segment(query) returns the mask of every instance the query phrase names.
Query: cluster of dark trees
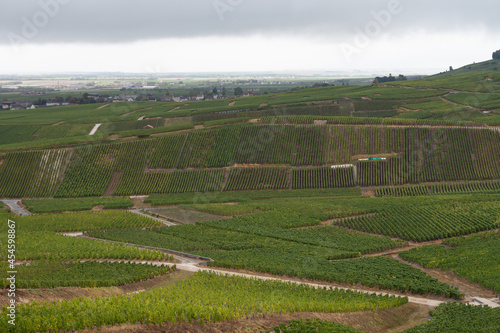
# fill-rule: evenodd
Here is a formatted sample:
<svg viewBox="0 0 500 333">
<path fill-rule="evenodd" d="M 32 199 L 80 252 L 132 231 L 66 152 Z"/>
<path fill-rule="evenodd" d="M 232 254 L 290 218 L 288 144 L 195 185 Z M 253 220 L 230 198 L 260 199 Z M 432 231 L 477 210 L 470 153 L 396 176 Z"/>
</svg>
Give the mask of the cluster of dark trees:
<svg viewBox="0 0 500 333">
<path fill-rule="evenodd" d="M 492 58 L 495 60 L 500 60 L 500 50 L 496 50 L 498 51 L 493 52 Z"/>
<path fill-rule="evenodd" d="M 90 97 L 88 93 L 84 93 L 82 97 L 78 97 L 68 96 L 64 97 L 56 96 L 54 99 L 55 102 L 60 103 L 67 102 L 71 104 L 83 104 L 102 103 L 106 100 L 102 97 L 95 98 L 91 96 Z M 33 104 L 36 105 L 46 105 L 47 103 L 47 99 L 38 98 L 38 100 L 34 101 Z"/>
<path fill-rule="evenodd" d="M 401 74 L 397 77 L 392 76 L 392 74 L 389 74 L 389 76 L 380 77 L 376 77 L 374 81 L 375 84 L 380 83 L 390 82 L 397 81 L 406 81 L 407 79 L 407 77 Z"/>
</svg>

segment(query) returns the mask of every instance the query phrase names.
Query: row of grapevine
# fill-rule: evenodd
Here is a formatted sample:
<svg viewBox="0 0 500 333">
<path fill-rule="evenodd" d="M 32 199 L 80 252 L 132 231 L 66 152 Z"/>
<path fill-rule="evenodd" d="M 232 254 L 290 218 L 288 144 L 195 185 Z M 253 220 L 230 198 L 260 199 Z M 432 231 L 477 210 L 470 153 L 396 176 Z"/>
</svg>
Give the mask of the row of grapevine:
<svg viewBox="0 0 500 333">
<path fill-rule="evenodd" d="M 133 204 L 129 197 L 109 197 L 105 198 L 95 197 L 91 197 L 87 198 L 70 198 L 48 199 L 23 199 L 22 202 L 31 213 L 49 213 L 54 212 L 77 211 L 91 210 L 93 207 L 102 205 L 103 209 L 123 209 L 132 207 Z"/>
<path fill-rule="evenodd" d="M 493 308 L 486 306 L 477 306 L 470 304 L 466 304 L 451 302 L 440 304 L 438 307 L 429 312 L 431 319 L 418 326 L 403 331 L 403 333 L 420 333 L 441 332 L 445 333 L 466 332 L 494 332 L 499 330 L 500 326 L 500 308 Z"/>
<path fill-rule="evenodd" d="M 32 262 L 27 265 L 22 264 L 15 267 L 19 277 L 16 281 L 16 287 L 25 289 L 30 288 L 82 287 L 102 287 L 117 286 L 153 278 L 157 276 L 165 274 L 172 271 L 171 267 L 163 265 L 159 267 L 148 264 L 125 263 L 113 262 L 96 262 L 92 261 L 80 262 L 77 261 L 69 262 L 58 260 L 53 261 L 49 260 L 42 260 Z M 10 282 L 4 279 L 0 287 L 8 289 Z M 0 263 L 0 267 L 6 271 L 8 270 L 7 263 Z"/>
<path fill-rule="evenodd" d="M 423 185 L 392 187 L 384 187 L 376 189 L 375 193 L 377 197 L 393 197 L 416 196 L 439 194 L 464 194 L 475 193 L 500 192 L 500 181 L 496 180 L 491 181 L 466 182 L 448 183 L 443 183 Z"/>
<path fill-rule="evenodd" d="M 162 193 L 206 192 L 212 192 L 221 191 L 224 177 L 224 169 L 196 169 L 192 170 L 181 170 L 169 172 L 127 172 L 123 175 L 117 188 L 114 192 L 114 195 L 130 195 L 139 194 Z"/>
<path fill-rule="evenodd" d="M 470 129 L 473 147 L 474 159 L 475 166 L 476 166 L 479 179 L 491 179 L 500 178 L 500 145 L 498 141 L 498 132 L 490 130 L 486 130 Z"/>
<path fill-rule="evenodd" d="M 289 183 L 288 179 L 290 169 L 285 167 L 261 167 L 259 168 L 232 168 L 229 173 L 227 183 L 224 189 L 227 191 L 236 190 L 252 190 L 275 189 L 285 189 L 289 188 Z"/>
<path fill-rule="evenodd" d="M 114 172 L 125 170 L 128 172 L 140 172 L 145 170 L 147 155 L 151 149 L 155 141 L 151 140 L 141 140 L 121 143 L 117 143 L 87 146 L 78 148 L 73 156 L 69 165 L 64 179 L 61 185 L 56 192 L 55 197 L 73 197 L 102 196 L 112 178 Z"/>
<path fill-rule="evenodd" d="M 394 107 L 402 102 L 390 101 L 356 101 L 354 102 L 344 102 L 336 104 L 313 105 L 303 106 L 290 106 L 276 107 L 267 110 L 255 111 L 241 110 L 241 112 L 231 112 L 233 113 L 222 112 L 199 114 L 193 116 L 193 122 L 197 123 L 202 122 L 212 121 L 235 118 L 250 117 L 255 118 L 291 116 L 294 118 L 301 116 L 330 117 L 351 117 L 352 113 L 361 112 L 372 117 L 371 113 L 388 112 L 395 113 Z"/>
<path fill-rule="evenodd" d="M 139 323 L 160 326 L 166 323 L 216 322 L 281 313 L 308 312 L 340 312 L 383 309 L 407 304 L 407 298 L 369 295 L 364 293 L 323 288 L 316 289 L 312 287 L 275 281 L 264 281 L 239 277 L 232 277 L 200 272 L 191 278 L 163 288 L 154 289 L 137 294 L 92 298 L 76 298 L 59 302 L 34 303 L 20 304 L 16 309 L 16 326 L 8 325 L 8 316 L 4 315 L 0 321 L 0 330 L 16 332 L 51 332 L 84 330 L 129 323 L 134 324 Z M 275 300 L 279 294 L 279 303 Z"/>
<path fill-rule="evenodd" d="M 467 234 L 497 228 L 500 224 L 497 218 L 500 207 L 498 203 L 489 201 L 480 204 L 463 202 L 460 206 L 444 203 L 439 207 L 435 206 L 425 206 L 410 204 L 389 207 L 371 216 L 362 216 L 340 219 L 337 224 L 351 229 L 384 235 L 418 242 L 450 237 Z"/>
<path fill-rule="evenodd" d="M 291 164 L 294 150 L 297 133 L 297 129 L 287 126 L 252 126 L 243 128 L 234 157 L 234 163 L 267 164 Z"/>
<path fill-rule="evenodd" d="M 224 176 L 227 169 L 219 168 L 166 171 L 140 172 L 124 172 L 113 195 L 130 195 L 160 193 L 210 192 L 249 190 L 254 190 L 318 188 L 328 188 L 351 187 L 355 186 L 353 168 L 334 168 L 329 167 L 309 168 L 295 168 L 274 166 L 262 167 L 237 167 L 228 169 L 227 181 L 224 186 Z"/>
<path fill-rule="evenodd" d="M 376 124 L 381 125 L 412 126 L 453 127 L 466 127 L 475 128 L 486 127 L 483 123 L 472 122 L 468 121 L 452 121 L 444 120 L 422 119 L 387 118 L 367 117 L 334 116 L 322 116 L 304 115 L 294 116 L 275 115 L 261 117 L 259 121 L 263 124 L 312 124 L 317 120 L 327 121 L 328 124 L 363 125 L 369 125 Z"/>
<path fill-rule="evenodd" d="M 451 270 L 455 273 L 468 279 L 469 281 L 478 283 L 485 287 L 500 293 L 500 279 L 498 279 L 498 268 L 500 264 L 500 256 L 498 256 L 498 250 L 500 247 L 500 233 L 493 231 L 475 234 L 469 236 L 447 239 L 442 242 L 447 246 L 436 245 L 420 247 L 400 253 L 401 257 L 408 261 L 417 263 L 422 266 L 428 268 L 438 268 L 442 270 Z"/>
<path fill-rule="evenodd" d="M 215 262 L 208 262 L 209 266 L 238 269 L 255 270 L 276 275 L 294 276 L 300 278 L 341 283 L 352 285 L 362 284 L 369 287 L 375 287 L 387 290 L 395 290 L 417 294 L 425 294 L 430 293 L 447 297 L 460 299 L 462 296 L 456 287 L 452 287 L 428 276 L 421 270 L 387 257 L 366 257 L 353 260 L 341 260 L 329 261 L 322 258 L 319 252 L 302 254 L 297 252 L 282 251 L 262 248 L 237 251 L 204 251 L 199 254 L 212 257 Z"/>
<path fill-rule="evenodd" d="M 478 175 L 474 164 L 472 143 L 469 130 L 465 129 L 447 129 L 433 130 L 419 128 L 421 129 L 414 129 L 415 139 L 419 139 L 419 146 L 422 153 L 422 159 L 421 180 L 425 182 L 444 180 L 469 180 L 478 179 Z"/>
<path fill-rule="evenodd" d="M 38 231 L 34 232 L 25 232 L 19 233 L 16 238 L 16 259 L 21 260 L 32 260 L 49 259 L 53 260 L 84 259 L 122 259 L 131 260 L 135 259 L 144 260 L 165 260 L 169 258 L 166 253 L 158 251 L 139 249 L 120 244 L 108 243 L 89 239 L 59 235 L 53 232 Z M 0 253 L 0 260 L 7 261 L 7 252 Z"/>
<path fill-rule="evenodd" d="M 214 141 L 216 132 L 213 130 L 208 130 L 204 131 L 194 131 L 189 134 L 179 158 L 177 168 L 182 169 L 189 167 L 207 167 L 206 159 L 206 155 L 208 152 L 212 143 Z"/>
<path fill-rule="evenodd" d="M 7 153 L 4 161 L 0 170 L 0 197 L 49 197 L 53 196 L 62 179 L 66 166 L 67 161 L 71 154 L 71 150 L 64 150 L 52 150 L 23 152 Z"/>
<path fill-rule="evenodd" d="M 182 148 L 188 134 L 181 134 L 175 135 L 165 136 L 161 138 L 157 139 L 151 152 L 149 156 L 148 163 L 148 167 L 151 169 L 168 169 L 176 167 L 177 160 Z"/>
<path fill-rule="evenodd" d="M 351 163 L 356 156 L 383 154 L 386 153 L 401 153 L 405 152 L 405 143 L 406 129 L 402 128 L 393 128 L 369 126 L 331 126 L 330 133 L 328 151 L 328 163 L 336 164 Z"/>
<path fill-rule="evenodd" d="M 292 169 L 292 189 L 322 188 L 352 187 L 355 186 L 354 172 L 353 167 L 342 167 L 338 168 L 324 167 L 320 167 L 316 168 L 306 168 Z"/>
<path fill-rule="evenodd" d="M 358 233 L 346 229 L 329 226 L 318 226 L 321 220 L 300 214 L 275 212 L 266 212 L 249 215 L 244 215 L 224 220 L 214 221 L 203 223 L 204 227 L 236 232 L 247 235 L 258 235 L 262 239 L 269 238 L 282 241 L 277 247 L 273 244 L 262 242 L 260 247 L 275 248 L 281 248 L 288 247 L 283 242 L 290 242 L 321 248 L 322 253 L 318 256 L 324 257 L 335 256 L 340 253 L 328 253 L 328 248 L 346 252 L 339 254 L 357 258 L 361 254 L 386 250 L 404 245 L 403 241 L 395 241 L 388 238 Z M 186 234 L 191 236 L 192 228 L 174 234 L 178 237 L 186 238 Z M 220 243 L 222 249 L 232 249 L 226 246 L 233 237 L 225 236 L 229 238 Z M 252 248 L 247 240 L 237 240 L 238 245 L 248 244 L 245 248 Z M 310 252 L 310 249 L 300 249 L 301 253 Z M 170 228 L 165 233 L 173 232 Z M 305 229 L 302 227 L 310 227 Z"/>
<path fill-rule="evenodd" d="M 292 165 L 296 166 L 309 165 L 324 165 L 326 161 L 326 153 L 325 148 L 328 144 L 328 127 L 324 126 L 306 126 L 297 128 L 296 143 L 296 148 L 292 160 Z"/>
<path fill-rule="evenodd" d="M 396 185 L 431 181 L 492 179 L 500 177 L 500 137 L 497 132 L 486 129 L 396 127 L 369 126 L 287 125 L 237 125 L 190 132 L 158 138 L 117 143 L 94 145 L 76 148 L 72 154 L 70 150 L 50 150 L 7 154 L 0 168 L 0 196 L 13 197 L 70 197 L 103 196 L 112 179 L 117 182 L 117 174 L 123 174 L 117 194 L 147 193 L 155 182 L 162 183 L 152 193 L 161 193 L 171 177 L 165 172 L 169 169 L 210 168 L 228 167 L 234 164 L 256 164 L 298 166 L 317 166 L 358 163 L 359 184 L 364 186 L 381 185 Z M 388 161 L 374 162 L 358 162 L 356 160 L 373 156 L 386 156 Z M 65 162 L 72 156 L 67 169 Z M 132 183 L 141 188 L 134 190 Z"/>
<path fill-rule="evenodd" d="M 17 228 L 21 231 L 25 232 L 42 231 L 67 232 L 96 230 L 107 229 L 138 228 L 144 228 L 163 225 L 162 223 L 151 218 L 136 214 L 126 211 L 120 210 L 118 211 L 92 212 L 85 212 L 61 214 L 44 214 L 19 217 L 17 220 Z"/>
<path fill-rule="evenodd" d="M 363 331 L 354 328 L 350 326 L 345 325 L 329 321 L 323 321 L 319 319 L 313 320 L 308 319 L 304 320 L 292 320 L 287 323 L 281 323 L 275 327 L 271 330 L 265 331 L 265 333 L 286 333 L 307 332 L 330 333 L 328 332 L 343 333 L 363 333 Z"/>
<path fill-rule="evenodd" d="M 388 187 L 376 188 L 375 193 L 376 197 L 395 197 L 416 196 L 429 195 L 429 190 L 427 186 L 423 185 L 409 185 L 411 186 Z"/>
<path fill-rule="evenodd" d="M 71 159 L 70 163 L 66 171 L 63 181 L 55 194 L 55 197 L 71 197 L 94 196 L 102 196 L 112 176 L 114 169 L 115 161 L 118 157 L 118 145 L 97 145 L 77 148 Z"/>
<path fill-rule="evenodd" d="M 391 184 L 394 185 L 402 184 L 408 181 L 404 178 L 403 161 L 399 158 L 389 158 L 388 160 L 376 161 L 361 161 L 357 163 L 358 179 L 359 186 L 375 186 Z"/>
</svg>

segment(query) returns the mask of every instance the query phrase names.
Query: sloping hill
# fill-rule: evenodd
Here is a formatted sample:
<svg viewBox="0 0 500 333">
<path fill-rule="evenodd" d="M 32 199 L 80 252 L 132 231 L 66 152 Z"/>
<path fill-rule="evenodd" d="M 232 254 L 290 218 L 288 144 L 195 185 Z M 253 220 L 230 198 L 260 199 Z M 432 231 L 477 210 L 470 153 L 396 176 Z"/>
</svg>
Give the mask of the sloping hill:
<svg viewBox="0 0 500 333">
<path fill-rule="evenodd" d="M 454 70 L 445 72 L 430 76 L 427 78 L 433 78 L 446 77 L 455 76 L 463 74 L 467 74 L 474 73 L 492 71 L 500 71 L 500 60 L 488 60 L 482 62 L 470 64 L 464 66 Z"/>
</svg>

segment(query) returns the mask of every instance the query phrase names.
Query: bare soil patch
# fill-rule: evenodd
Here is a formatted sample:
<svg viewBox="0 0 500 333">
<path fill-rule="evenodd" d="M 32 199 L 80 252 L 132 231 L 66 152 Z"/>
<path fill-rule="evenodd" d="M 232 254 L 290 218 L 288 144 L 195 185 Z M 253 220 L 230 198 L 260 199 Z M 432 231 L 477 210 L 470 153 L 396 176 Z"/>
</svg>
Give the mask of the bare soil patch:
<svg viewBox="0 0 500 333">
<path fill-rule="evenodd" d="M 123 171 L 116 171 L 118 172 L 114 172 L 110 181 L 105 191 L 104 196 L 105 197 L 113 196 L 112 195 L 113 193 L 117 187 L 121 178 Z"/>
<path fill-rule="evenodd" d="M 307 103 L 309 105 L 330 105 L 335 103 L 335 100 L 324 100 L 322 101 L 315 101 Z"/>
<path fill-rule="evenodd" d="M 191 131 L 191 129 L 186 129 L 184 130 L 175 131 L 167 132 L 155 133 L 150 135 L 150 137 L 160 137 L 169 135 L 173 135 L 181 133 L 186 133 Z"/>
<path fill-rule="evenodd" d="M 130 137 L 125 137 L 120 139 L 120 141 L 131 141 L 139 139 L 139 137 L 137 136 L 128 136 Z"/>
<path fill-rule="evenodd" d="M 403 107 L 398 107 L 396 110 L 398 114 L 404 114 L 414 112 L 420 111 L 423 109 L 415 109 L 417 110 L 410 109 Z"/>
<path fill-rule="evenodd" d="M 232 168 L 244 168 L 259 167 L 263 167 L 268 166 L 270 165 L 262 164 L 252 164 L 254 163 L 244 164 L 245 163 L 241 164 L 236 163 L 232 165 Z M 276 164 L 272 166 L 275 167 L 287 167 L 287 165 L 282 165 Z"/>
<path fill-rule="evenodd" d="M 261 104 L 260 104 L 259 108 L 263 108 L 268 106 L 268 104 L 267 103 L 263 103 Z"/>
<path fill-rule="evenodd" d="M 367 154 L 363 154 L 355 155 L 351 157 L 351 160 L 357 160 L 367 158 L 385 158 L 396 157 L 402 154 L 403 153 L 388 153 L 384 154 L 372 154 L 374 155 Z"/>
<path fill-rule="evenodd" d="M 144 110 L 152 109 L 153 108 L 152 106 L 150 107 L 144 108 L 136 110 L 120 115 L 120 116 L 124 116 L 136 113 L 136 112 Z"/>
<path fill-rule="evenodd" d="M 96 110 L 102 109 L 110 105 L 112 103 L 107 103 L 109 104 L 105 104 L 101 106 L 96 108 Z"/>
<path fill-rule="evenodd" d="M 180 109 L 181 107 L 182 106 L 177 106 L 179 107 L 176 107 L 172 109 L 167 111 L 168 112 L 174 111 Z"/>
<path fill-rule="evenodd" d="M 165 127 L 170 126 L 187 124 L 192 122 L 192 117 L 180 117 L 176 118 L 165 118 L 164 125 Z"/>
<path fill-rule="evenodd" d="M 375 192 L 375 188 L 362 188 L 361 190 L 361 194 L 364 196 L 369 196 L 367 197 L 375 198 L 376 196 Z"/>
<path fill-rule="evenodd" d="M 206 126 L 202 125 L 198 125 L 194 126 L 194 129 L 202 129 Z"/>
<path fill-rule="evenodd" d="M 149 196 L 131 196 L 130 199 L 134 206 L 132 207 L 135 208 L 150 208 L 151 206 L 151 204 L 149 203 L 145 203 L 144 200 Z"/>
<path fill-rule="evenodd" d="M 236 103 L 236 101 L 232 101 L 234 102 L 229 103 L 229 106 L 234 106 Z"/>
<path fill-rule="evenodd" d="M 65 123 L 65 121 L 62 121 L 52 124 L 52 126 L 55 126 Z"/>
<path fill-rule="evenodd" d="M 231 167 L 236 168 L 244 168 L 257 167 L 262 166 L 264 165 L 258 164 L 235 164 Z"/>
<path fill-rule="evenodd" d="M 158 168 L 154 169 L 146 168 L 145 171 L 147 173 L 164 173 L 173 171 L 175 169 L 170 169 Z"/>
<path fill-rule="evenodd" d="M 92 207 L 92 211 L 103 211 L 104 209 L 104 205 L 97 205 Z"/>
<path fill-rule="evenodd" d="M 167 324 L 160 327 L 149 326 L 138 324 L 129 324 L 103 328 L 99 330 L 92 330 L 93 332 L 112 333 L 164 332 L 187 333 L 239 333 L 258 332 L 269 330 L 283 322 L 288 322 L 292 320 L 307 319 L 317 319 L 331 321 L 351 326 L 370 333 L 395 332 L 418 325 L 429 319 L 428 312 L 432 309 L 426 306 L 414 304 L 407 304 L 399 307 L 384 310 L 370 311 L 361 311 L 346 313 L 305 313 L 265 315 L 237 320 L 214 323 L 207 323 L 203 325 L 196 323 Z"/>
<path fill-rule="evenodd" d="M 118 135 L 120 134 L 111 134 L 113 135 L 109 135 L 107 139 L 108 140 L 113 140 L 111 141 L 118 140 L 120 136 Z"/>
<path fill-rule="evenodd" d="M 258 123 L 259 121 L 259 119 L 251 119 L 247 122 L 252 123 Z"/>
</svg>

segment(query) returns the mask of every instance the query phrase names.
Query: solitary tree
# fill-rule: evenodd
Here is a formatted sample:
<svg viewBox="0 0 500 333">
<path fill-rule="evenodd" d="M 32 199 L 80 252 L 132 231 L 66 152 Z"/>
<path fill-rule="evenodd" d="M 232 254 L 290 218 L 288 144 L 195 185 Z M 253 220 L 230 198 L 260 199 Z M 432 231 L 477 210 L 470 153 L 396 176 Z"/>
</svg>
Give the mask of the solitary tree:
<svg viewBox="0 0 500 333">
<path fill-rule="evenodd" d="M 500 58 L 500 50 L 496 50 L 498 51 L 493 52 L 492 58 L 495 60 L 499 60 Z"/>
<path fill-rule="evenodd" d="M 451 65 L 449 68 L 449 71 L 453 71 L 453 67 Z"/>
</svg>

